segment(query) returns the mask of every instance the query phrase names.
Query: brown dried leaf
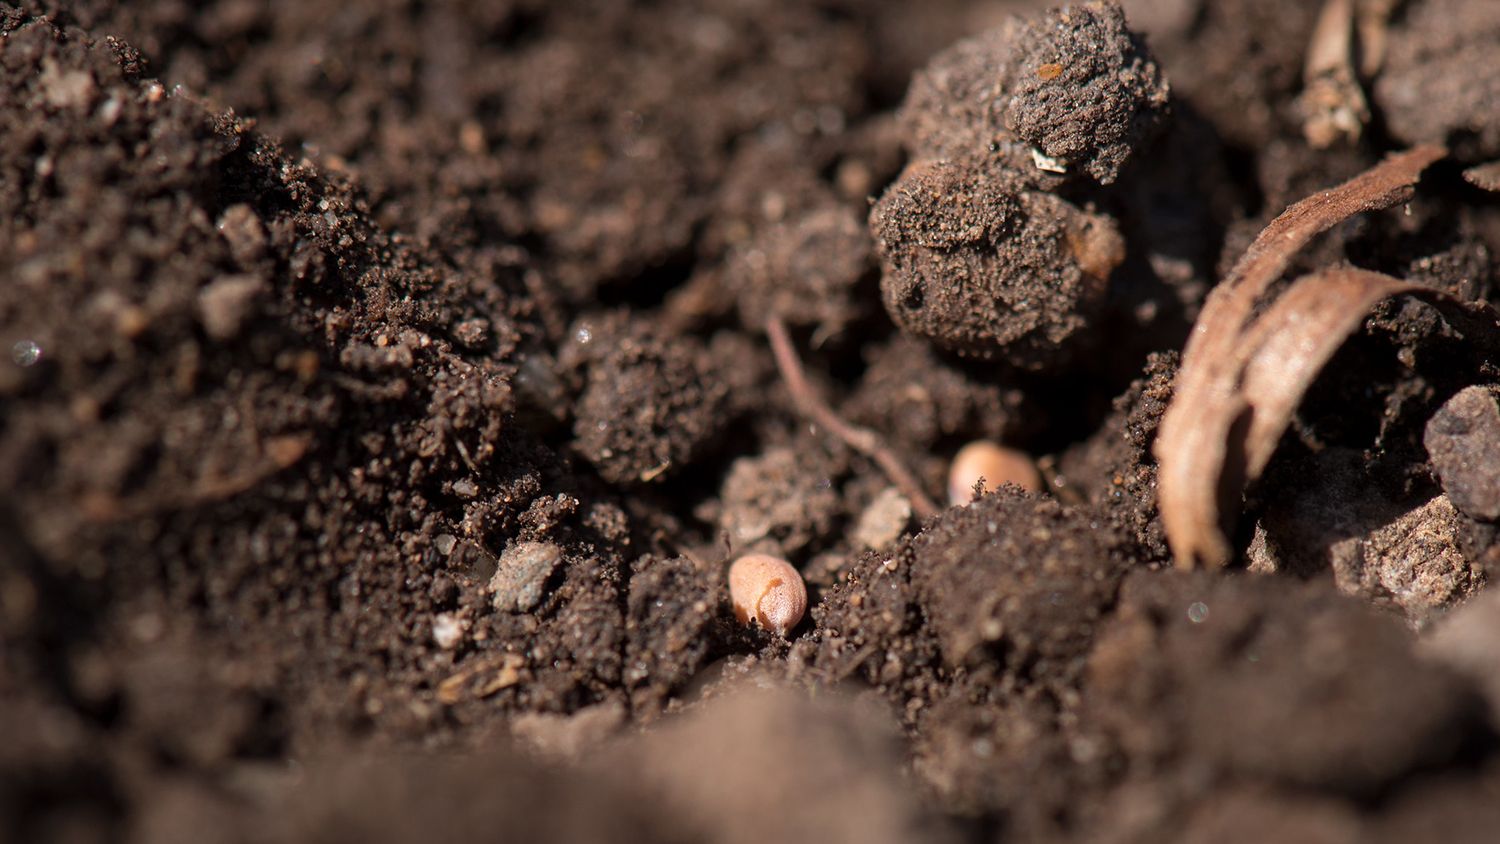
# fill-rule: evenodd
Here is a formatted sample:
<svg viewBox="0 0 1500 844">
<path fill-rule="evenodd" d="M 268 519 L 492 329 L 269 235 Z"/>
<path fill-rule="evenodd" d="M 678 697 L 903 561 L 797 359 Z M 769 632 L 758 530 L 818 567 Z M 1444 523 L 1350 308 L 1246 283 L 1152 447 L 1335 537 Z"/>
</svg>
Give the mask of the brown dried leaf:
<svg viewBox="0 0 1500 844">
<path fill-rule="evenodd" d="M 1230 463 L 1231 446 L 1244 445 L 1243 430 L 1235 437 L 1233 429 L 1244 422 L 1249 407 L 1242 389 L 1246 367 L 1259 343 L 1275 332 L 1276 322 L 1251 333 L 1246 330 L 1255 304 L 1273 282 L 1284 273 L 1294 255 L 1314 237 L 1355 214 L 1388 207 L 1408 199 L 1423 169 L 1446 154 L 1440 147 L 1423 146 L 1395 156 L 1346 183 L 1296 203 L 1271 222 L 1246 251 L 1224 282 L 1211 292 L 1186 347 L 1172 402 L 1163 418 L 1155 448 L 1159 464 L 1159 506 L 1168 538 L 1179 566 L 1190 567 L 1200 560 L 1212 566 L 1224 565 L 1232 553 L 1221 526 L 1224 514 L 1235 506 L 1248 476 L 1227 469 L 1248 468 L 1240 456 Z"/>
</svg>

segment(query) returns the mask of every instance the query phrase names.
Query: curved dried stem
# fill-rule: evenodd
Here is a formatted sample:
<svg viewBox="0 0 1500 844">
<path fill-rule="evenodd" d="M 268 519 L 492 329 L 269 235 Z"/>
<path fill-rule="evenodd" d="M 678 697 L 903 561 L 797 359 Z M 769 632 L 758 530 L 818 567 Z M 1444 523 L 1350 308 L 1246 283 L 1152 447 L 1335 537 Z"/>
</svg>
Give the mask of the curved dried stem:
<svg viewBox="0 0 1500 844">
<path fill-rule="evenodd" d="M 1154 449 L 1159 463 L 1159 505 L 1168 539 L 1180 567 L 1224 565 L 1232 553 L 1222 525 L 1246 484 L 1261 470 L 1285 424 L 1275 425 L 1282 403 L 1290 401 L 1292 410 L 1328 356 L 1359 323 L 1373 302 L 1406 289 L 1375 294 L 1397 280 L 1353 270 L 1314 275 L 1294 286 L 1298 296 L 1285 306 L 1274 306 L 1252 325 L 1251 316 L 1258 301 L 1287 268 L 1295 255 L 1314 237 L 1355 214 L 1389 207 L 1408 199 L 1423 169 L 1446 154 L 1440 147 L 1423 146 L 1395 156 L 1350 181 L 1295 203 L 1267 226 L 1246 251 L 1221 285 L 1211 292 L 1187 344 L 1169 408 L 1163 418 Z M 1308 378 L 1291 396 L 1275 396 L 1264 390 L 1258 394 L 1261 422 L 1244 386 L 1247 372 L 1263 347 L 1270 357 L 1257 365 L 1258 379 L 1287 377 L 1273 369 L 1277 358 Z M 1318 331 L 1338 338 L 1320 359 L 1312 348 L 1298 359 L 1294 345 Z M 1246 451 L 1251 428 L 1264 438 L 1271 428 L 1277 429 L 1269 448 L 1259 447 L 1254 461 Z M 1338 335 L 1339 327 L 1351 318 L 1354 324 Z"/>
<path fill-rule="evenodd" d="M 916 478 L 875 432 L 851 425 L 843 420 L 832 410 L 808 381 L 784 323 L 777 315 L 767 319 L 765 329 L 777 366 L 793 398 L 805 414 L 851 448 L 871 459 L 906 498 L 919 518 L 926 519 L 938 513 L 938 507 L 923 490 Z"/>
</svg>

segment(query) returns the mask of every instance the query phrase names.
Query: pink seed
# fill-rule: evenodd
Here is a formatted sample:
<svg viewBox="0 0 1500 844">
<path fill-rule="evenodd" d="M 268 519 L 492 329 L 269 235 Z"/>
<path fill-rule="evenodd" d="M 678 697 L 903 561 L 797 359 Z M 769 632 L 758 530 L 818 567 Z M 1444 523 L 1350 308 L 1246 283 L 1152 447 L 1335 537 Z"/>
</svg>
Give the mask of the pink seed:
<svg viewBox="0 0 1500 844">
<path fill-rule="evenodd" d="M 1006 483 L 1014 484 L 1030 492 L 1040 491 L 1042 487 L 1041 477 L 1030 457 L 1024 453 L 987 440 L 979 440 L 965 445 L 954 458 L 950 468 L 948 490 L 950 504 L 963 505 L 972 502 L 974 485 L 982 480 L 986 490 L 994 490 Z"/>
<path fill-rule="evenodd" d="M 786 561 L 766 554 L 749 554 L 735 561 L 728 571 L 731 599 L 736 617 L 741 623 L 749 624 L 753 622 L 778 635 L 784 635 L 802 619 L 807 606 L 807 591 L 800 573 Z"/>
</svg>

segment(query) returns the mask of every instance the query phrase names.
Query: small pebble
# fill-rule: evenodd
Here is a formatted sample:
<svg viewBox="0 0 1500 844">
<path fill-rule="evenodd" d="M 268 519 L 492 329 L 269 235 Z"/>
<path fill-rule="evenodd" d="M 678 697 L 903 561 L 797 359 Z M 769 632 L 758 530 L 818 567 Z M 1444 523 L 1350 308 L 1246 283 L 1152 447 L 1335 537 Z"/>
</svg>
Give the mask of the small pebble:
<svg viewBox="0 0 1500 844">
<path fill-rule="evenodd" d="M 948 490 L 950 503 L 957 506 L 965 505 L 973 501 L 975 484 L 983 480 L 985 490 L 993 490 L 1009 482 L 1029 492 L 1040 491 L 1042 484 L 1040 475 L 1030 457 L 1024 453 L 987 440 L 979 440 L 964 446 L 954 458 L 950 468 Z"/>
<path fill-rule="evenodd" d="M 1447 401 L 1433 416 L 1426 426 L 1424 440 L 1433 468 L 1453 505 L 1472 518 L 1490 521 L 1500 520 L 1500 403 L 1495 392 L 1485 387 L 1474 386 L 1462 390 Z"/>
<path fill-rule="evenodd" d="M 511 544 L 499 558 L 496 570 L 489 583 L 489 588 L 493 595 L 495 609 L 528 612 L 540 604 L 544 596 L 546 583 L 562 561 L 562 551 L 557 545 L 547 542 L 528 541 Z"/>
<path fill-rule="evenodd" d="M 801 621 L 807 606 L 807 591 L 800 573 L 785 560 L 765 554 L 751 554 L 737 559 L 729 569 L 729 581 L 731 598 L 736 618 L 743 624 L 757 623 L 764 629 L 783 636 Z"/>
</svg>

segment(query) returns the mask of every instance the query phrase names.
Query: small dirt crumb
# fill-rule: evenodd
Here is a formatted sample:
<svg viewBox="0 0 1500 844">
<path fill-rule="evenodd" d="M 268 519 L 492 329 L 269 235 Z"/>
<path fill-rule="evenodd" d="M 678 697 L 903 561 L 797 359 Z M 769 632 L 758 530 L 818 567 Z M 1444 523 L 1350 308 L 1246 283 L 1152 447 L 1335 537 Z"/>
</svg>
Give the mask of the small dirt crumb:
<svg viewBox="0 0 1500 844">
<path fill-rule="evenodd" d="M 1443 405 L 1427 424 L 1424 441 L 1434 469 L 1454 506 L 1473 518 L 1490 521 L 1500 520 L 1500 408 L 1495 390 L 1474 386 L 1462 390 Z"/>
<path fill-rule="evenodd" d="M 897 334 L 887 343 L 865 353 L 870 362 L 853 394 L 840 408 L 852 422 L 884 433 L 895 448 L 916 453 L 937 451 L 941 440 L 979 436 L 1005 440 L 1013 431 L 1031 431 L 1043 424 L 1044 416 L 1028 407 L 1027 395 L 1019 389 L 990 383 L 982 367 L 976 374 L 940 355 L 930 344 L 909 335 Z"/>
<path fill-rule="evenodd" d="M 237 335 L 246 319 L 251 315 L 256 298 L 269 289 L 264 279 L 250 275 L 221 276 L 203 288 L 198 297 L 198 313 L 204 329 L 212 339 L 223 341 L 230 339 Z"/>
<path fill-rule="evenodd" d="M 1115 535 L 1090 522 L 1086 513 L 1007 488 L 980 498 L 967 507 L 951 509 L 910 542 L 903 544 L 891 562 L 910 567 L 917 594 L 948 664 L 956 666 L 996 662 L 1007 672 L 1028 672 L 1033 678 L 1062 679 L 1076 668 L 1110 602 L 1124 570 Z"/>
<path fill-rule="evenodd" d="M 738 459 L 733 463 L 721 489 L 722 511 L 719 520 L 720 528 L 727 531 L 736 547 L 749 547 L 769 538 L 785 553 L 797 553 L 816 537 L 827 535 L 841 510 L 840 496 L 832 482 L 833 467 L 816 444 L 803 441 L 804 448 L 774 447 L 762 454 Z"/>
<path fill-rule="evenodd" d="M 751 241 L 730 254 L 725 273 L 726 285 L 736 294 L 745 324 L 759 328 L 770 315 L 779 314 L 791 325 L 817 327 L 822 335 L 835 336 L 867 311 L 866 297 L 857 295 L 860 281 L 870 276 L 874 263 L 869 235 L 857 214 L 847 207 L 829 203 L 790 220 L 764 226 Z"/>
<path fill-rule="evenodd" d="M 1105 185 L 1114 181 L 1136 147 L 1148 139 L 1165 113 L 1170 95 L 1163 74 L 1141 39 L 1126 28 L 1124 15 L 1117 3 L 1091 2 L 1057 8 L 1031 22 L 1013 19 L 998 27 L 953 45 L 915 75 L 901 112 L 909 146 L 915 159 L 989 156 L 1030 175 L 1037 168 L 1055 175 L 1083 171 Z"/>
<path fill-rule="evenodd" d="M 38 83 L 44 99 L 49 106 L 58 109 L 83 109 L 91 104 L 97 91 L 97 86 L 92 76 L 87 70 L 75 69 L 65 70 L 55 59 L 47 58 L 42 61 L 42 70 Z"/>
<path fill-rule="evenodd" d="M 714 622 L 723 620 L 723 588 L 719 576 L 683 557 L 663 558 L 647 554 L 632 562 L 625 619 L 625 662 L 622 674 L 634 717 L 644 720 L 656 713 L 708 663 L 718 643 Z"/>
<path fill-rule="evenodd" d="M 1029 25 L 1019 42 L 1017 75 L 1004 122 L 1016 135 L 1048 158 L 1080 167 L 1104 185 L 1114 181 L 1136 147 L 1148 138 L 1166 111 L 1169 97 L 1165 78 L 1141 38 L 1126 28 L 1125 16 L 1117 2 L 1093 2 L 1056 9 Z"/>
<path fill-rule="evenodd" d="M 252 207 L 244 203 L 237 203 L 225 209 L 216 224 L 216 228 L 229 244 L 231 255 L 243 267 L 254 263 L 264 255 L 267 242 L 266 234 L 259 218 Z"/>
<path fill-rule="evenodd" d="M 1460 602 L 1482 586 L 1483 579 L 1462 552 L 1460 545 L 1460 517 L 1446 496 L 1437 496 L 1419 504 L 1390 500 L 1378 493 L 1362 470 L 1362 455 L 1351 450 L 1328 449 L 1295 470 L 1295 475 L 1306 479 L 1304 487 L 1267 505 L 1248 552 L 1252 572 L 1282 571 L 1309 578 L 1331 572 L 1340 591 L 1401 610 L 1414 624 L 1422 624 L 1435 613 Z"/>
<path fill-rule="evenodd" d="M 1157 468 L 1151 450 L 1163 413 L 1173 393 L 1173 382 L 1179 365 L 1177 352 L 1150 354 L 1143 372 L 1113 404 L 1114 411 L 1091 438 L 1063 455 L 1059 474 L 1053 478 L 1054 491 L 1060 493 L 1070 488 L 1082 491 L 1117 530 L 1134 539 L 1146 560 L 1165 561 L 1169 554 L 1156 500 Z"/>
<path fill-rule="evenodd" d="M 1378 576 L 1380 584 L 1410 618 L 1421 620 L 1457 603 L 1478 589 L 1478 578 L 1458 546 L 1458 515 L 1446 496 L 1438 496 L 1373 532 L 1363 550 L 1364 564 Z"/>
<path fill-rule="evenodd" d="M 862 512 L 851 536 L 856 546 L 864 549 L 879 550 L 898 540 L 909 524 L 912 513 L 910 502 L 895 487 L 886 487 Z"/>
<path fill-rule="evenodd" d="M 587 382 L 577 404 L 574 431 L 578 448 L 608 482 L 626 485 L 660 482 L 708 448 L 729 421 L 729 379 L 719 372 L 703 344 L 688 336 L 666 338 L 648 322 L 617 315 L 578 321 L 571 333 L 573 341 L 563 354 L 565 365 L 584 367 Z"/>
<path fill-rule="evenodd" d="M 496 609 L 526 612 L 535 608 L 542 600 L 546 583 L 562 561 L 562 550 L 555 543 L 526 541 L 510 545 L 499 557 L 497 568 L 489 583 L 489 589 L 493 594 L 493 604 Z"/>
</svg>

